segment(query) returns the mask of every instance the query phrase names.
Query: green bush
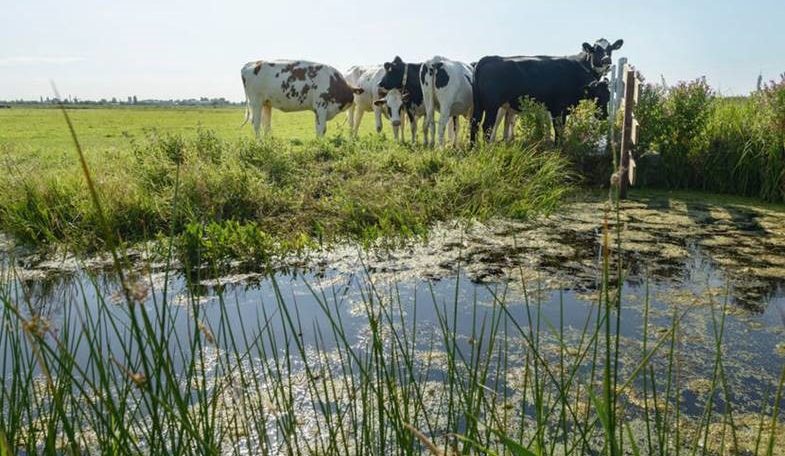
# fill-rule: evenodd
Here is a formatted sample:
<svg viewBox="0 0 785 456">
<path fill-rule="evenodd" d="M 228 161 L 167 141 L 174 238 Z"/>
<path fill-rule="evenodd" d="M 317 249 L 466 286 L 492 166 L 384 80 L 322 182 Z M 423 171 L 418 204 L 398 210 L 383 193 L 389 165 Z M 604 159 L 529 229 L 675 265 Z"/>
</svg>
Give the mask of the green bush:
<svg viewBox="0 0 785 456">
<path fill-rule="evenodd" d="M 703 79 L 678 84 L 670 89 L 649 85 L 643 86 L 636 110 L 636 116 L 640 123 L 640 135 L 637 152 L 657 153 L 660 159 L 649 161 L 661 168 L 654 171 L 643 169 L 643 173 L 662 176 L 662 181 L 650 182 L 674 189 L 689 188 L 759 197 L 768 201 L 785 201 L 785 77 L 779 82 L 770 82 L 760 91 L 745 97 L 718 97 Z"/>
<path fill-rule="evenodd" d="M 544 105 L 528 97 L 525 97 L 520 100 L 520 113 L 518 114 L 515 129 L 518 140 L 524 147 L 528 147 L 551 143 L 552 123 L 551 117 L 549 112 Z"/>
<path fill-rule="evenodd" d="M 612 159 L 606 148 L 601 149 L 601 142 L 603 138 L 607 138 L 608 130 L 608 121 L 598 119 L 597 114 L 599 109 L 593 100 L 582 100 L 576 107 L 571 110 L 561 138 L 560 148 L 572 163 L 578 175 L 583 177 L 585 183 L 595 185 L 609 183 Z"/>
</svg>

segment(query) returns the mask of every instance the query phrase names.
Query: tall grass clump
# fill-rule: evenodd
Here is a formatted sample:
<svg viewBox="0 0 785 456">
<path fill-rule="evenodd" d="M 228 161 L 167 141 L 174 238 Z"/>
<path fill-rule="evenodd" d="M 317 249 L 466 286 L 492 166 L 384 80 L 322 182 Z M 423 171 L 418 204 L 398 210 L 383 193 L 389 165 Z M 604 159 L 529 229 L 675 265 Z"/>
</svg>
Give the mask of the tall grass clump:
<svg viewBox="0 0 785 456">
<path fill-rule="evenodd" d="M 668 89 L 650 84 L 643 86 L 639 103 L 636 107 L 636 115 L 641 123 L 641 136 L 638 148 L 640 152 L 656 152 L 657 160 L 648 161 L 657 169 L 649 174 L 661 177 L 648 183 L 674 189 L 688 188 L 758 197 L 767 201 L 778 202 L 785 201 L 785 145 L 785 131 L 781 120 L 785 117 L 785 105 L 781 102 L 785 95 L 785 78 L 778 82 L 771 81 L 760 90 L 745 97 L 719 97 L 703 79 L 678 84 Z"/>
</svg>

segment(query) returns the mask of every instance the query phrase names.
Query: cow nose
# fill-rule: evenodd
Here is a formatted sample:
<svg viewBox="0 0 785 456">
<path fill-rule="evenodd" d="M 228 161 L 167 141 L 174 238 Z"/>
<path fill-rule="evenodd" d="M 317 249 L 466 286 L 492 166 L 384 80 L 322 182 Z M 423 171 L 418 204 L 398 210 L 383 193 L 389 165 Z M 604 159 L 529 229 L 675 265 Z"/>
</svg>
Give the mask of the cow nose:
<svg viewBox="0 0 785 456">
<path fill-rule="evenodd" d="M 401 121 L 399 120 L 394 120 L 393 119 L 392 124 L 395 127 L 399 127 L 401 125 Z"/>
</svg>

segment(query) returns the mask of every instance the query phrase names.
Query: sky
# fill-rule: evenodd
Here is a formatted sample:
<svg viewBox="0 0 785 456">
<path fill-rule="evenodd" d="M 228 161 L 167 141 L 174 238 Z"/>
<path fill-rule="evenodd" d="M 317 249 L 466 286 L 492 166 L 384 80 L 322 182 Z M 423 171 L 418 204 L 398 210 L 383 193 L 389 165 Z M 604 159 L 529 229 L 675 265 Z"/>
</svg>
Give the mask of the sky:
<svg viewBox="0 0 785 456">
<path fill-rule="evenodd" d="M 253 1 L 213 0 L 147 0 L 125 1 L 93 0 L 0 0 L 0 99 L 36 99 L 52 95 L 49 81 L 53 79 L 63 96 L 93 99 L 117 97 L 160 98 L 224 97 L 238 102 L 244 98 L 239 72 L 244 63 L 261 59 L 303 59 L 329 64 L 342 71 L 355 64 L 380 64 L 399 54 L 405 61 L 421 61 L 437 55 L 470 63 L 486 55 L 567 55 L 579 53 L 583 41 L 624 39 L 624 46 L 614 57 L 626 56 L 649 81 L 660 81 L 661 74 L 668 83 L 705 76 L 711 85 L 725 95 L 745 94 L 754 89 L 759 73 L 768 81 L 785 72 L 785 3 L 781 0 L 653 0 L 649 1 L 483 0 L 257 0 Z"/>
</svg>

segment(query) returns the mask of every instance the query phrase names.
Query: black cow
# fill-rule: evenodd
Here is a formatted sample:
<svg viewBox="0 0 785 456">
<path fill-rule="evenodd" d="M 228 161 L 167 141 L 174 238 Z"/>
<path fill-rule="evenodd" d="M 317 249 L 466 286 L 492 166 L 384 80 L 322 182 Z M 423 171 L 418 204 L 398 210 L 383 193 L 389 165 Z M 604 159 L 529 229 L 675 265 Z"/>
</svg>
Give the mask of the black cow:
<svg viewBox="0 0 785 456">
<path fill-rule="evenodd" d="M 593 46 L 583 42 L 583 51 L 576 55 L 563 57 L 541 56 L 523 56 L 511 57 L 489 56 L 482 58 L 475 67 L 474 92 L 474 111 L 471 128 L 471 140 L 473 144 L 476 140 L 476 135 L 481 121 L 486 140 L 490 139 L 492 133 L 496 126 L 498 112 L 500 108 L 507 107 L 517 111 L 520 107 L 519 102 L 522 97 L 529 97 L 544 104 L 554 120 L 560 118 L 563 126 L 569 108 L 574 107 L 582 98 L 603 98 L 591 95 L 591 84 L 598 81 L 611 68 L 611 52 L 622 47 L 623 41 L 619 40 L 612 44 L 601 38 Z"/>
<path fill-rule="evenodd" d="M 607 119 L 608 115 L 608 107 L 611 97 L 609 81 L 604 78 L 598 81 L 592 81 L 584 90 L 584 95 L 581 99 L 595 100 L 596 103 L 599 110 L 598 114 L 600 119 Z"/>
<path fill-rule="evenodd" d="M 423 63 L 405 63 L 398 55 L 392 61 L 384 63 L 385 74 L 379 84 L 382 94 L 392 90 L 399 90 L 404 109 L 411 124 L 412 138 L 413 143 L 416 138 L 417 119 L 425 114 L 422 89 L 419 77 Z M 386 96 L 383 100 L 378 100 L 378 103 L 383 103 L 388 100 Z"/>
</svg>

